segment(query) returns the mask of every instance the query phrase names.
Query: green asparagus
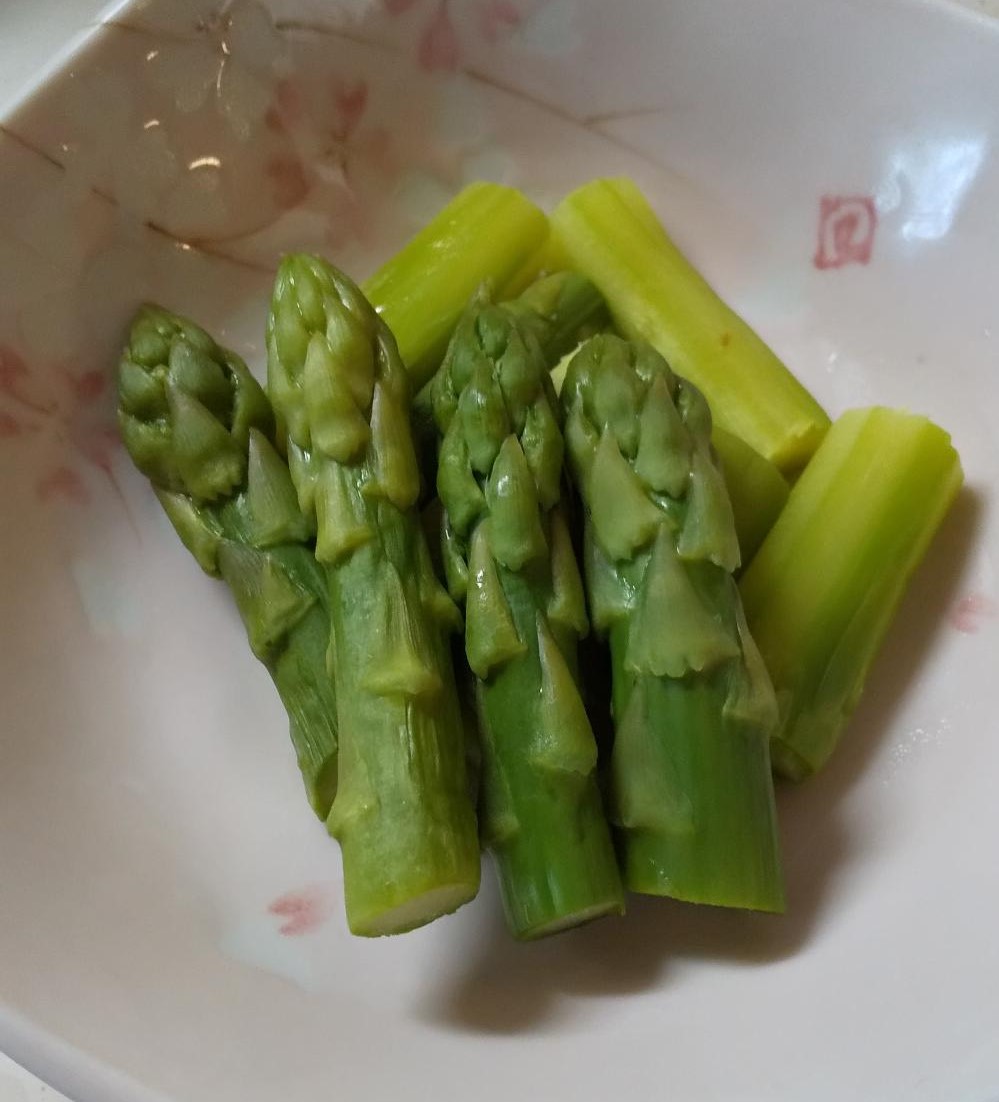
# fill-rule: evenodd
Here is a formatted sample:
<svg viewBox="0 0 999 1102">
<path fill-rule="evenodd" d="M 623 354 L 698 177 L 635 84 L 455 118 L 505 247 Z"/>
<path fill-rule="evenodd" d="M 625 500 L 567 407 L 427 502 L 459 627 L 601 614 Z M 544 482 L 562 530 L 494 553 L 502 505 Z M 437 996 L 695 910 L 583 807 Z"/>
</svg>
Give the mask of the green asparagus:
<svg viewBox="0 0 999 1102">
<path fill-rule="evenodd" d="M 597 748 L 575 679 L 577 640 L 587 628 L 581 582 L 560 501 L 563 449 L 546 362 L 533 327 L 523 321 L 517 309 L 480 302 L 469 308 L 456 330 L 434 385 L 434 409 L 441 435 L 437 486 L 445 511 L 442 549 L 451 594 L 466 605 L 466 656 L 475 675 L 483 745 L 480 814 L 484 840 L 495 856 L 509 928 L 518 938 L 535 938 L 623 909 L 622 886 L 595 776 Z"/>
<path fill-rule="evenodd" d="M 238 355 L 220 347 L 201 327 L 157 307 L 145 306 L 136 315 L 120 363 L 118 377 L 118 418 L 122 439 L 137 468 L 151 480 L 160 502 L 181 539 L 207 574 L 223 578 L 233 593 L 253 651 L 269 670 L 290 718 L 291 735 L 311 806 L 322 819 L 328 815 L 337 784 L 336 703 L 326 664 L 329 634 L 325 581 L 311 551 L 312 530 L 299 511 L 287 467 L 272 445 L 275 421 L 263 391 Z"/>
<path fill-rule="evenodd" d="M 896 410 L 875 408 L 850 411 L 838 419 L 792 491 L 785 509 L 740 582 L 747 618 L 776 687 L 781 719 L 772 747 L 775 766 L 785 775 L 799 780 L 820 768 L 832 753 L 860 696 L 869 669 L 914 571 L 959 489 L 963 478 L 960 462 L 947 434 L 924 418 Z"/>
<path fill-rule="evenodd" d="M 271 398 L 286 432 L 289 464 L 301 507 L 317 524 L 316 558 L 328 568 L 333 672 L 337 695 L 340 738 L 339 783 L 327 825 L 342 847 L 347 917 L 352 932 L 369 936 L 403 932 L 456 909 L 477 894 L 480 862 L 474 807 L 468 788 L 463 729 L 449 651 L 449 633 L 460 628 L 460 615 L 434 574 L 417 510 L 418 476 L 408 420 L 409 382 L 392 334 L 352 282 L 319 258 L 295 254 L 283 260 L 276 280 L 268 326 L 268 379 Z"/>
<path fill-rule="evenodd" d="M 537 279 L 506 305 L 526 327 L 530 328 L 540 345 L 547 364 L 553 366 L 585 337 L 606 327 L 609 317 L 604 300 L 591 281 L 573 272 L 558 271 Z M 417 394 L 413 402 L 411 417 L 421 472 L 435 469 L 437 436 L 433 407 L 434 380 L 430 379 Z M 434 476 L 424 479 L 432 487 Z"/>
<path fill-rule="evenodd" d="M 572 271 L 557 271 L 537 279 L 518 295 L 505 304 L 521 323 L 533 330 L 548 366 L 552 368 L 566 354 L 577 346 L 583 339 L 607 328 L 610 324 L 610 315 L 602 295 L 588 278 Z"/>
<path fill-rule="evenodd" d="M 571 360 L 562 392 L 566 440 L 573 474 L 586 508 L 586 579 L 594 628 L 610 637 L 615 733 L 609 769 L 612 815 L 620 831 L 626 885 L 635 891 L 697 902 L 771 911 L 783 910 L 783 899 L 768 741 L 778 713 L 772 686 L 746 625 L 732 573 L 740 562 L 730 503 L 710 444 L 711 414 L 699 391 L 674 373 L 653 347 L 604 334 L 589 340 Z"/>
<path fill-rule="evenodd" d="M 742 563 L 748 565 L 785 506 L 791 487 L 778 468 L 739 438 L 715 425 L 710 439 L 718 457 L 731 503 Z"/>
<path fill-rule="evenodd" d="M 549 234 L 546 216 L 515 189 L 481 181 L 467 186 L 424 228 L 364 284 L 364 292 L 395 335 L 403 360 L 411 375 L 414 393 L 431 378 L 441 361 L 452 330 L 478 287 L 487 281 L 500 289 L 515 277 L 524 284 L 535 276 L 544 254 L 539 250 Z"/>
<path fill-rule="evenodd" d="M 778 517 L 788 497 L 790 486 L 775 465 L 771 463 L 737 437 L 714 425 L 711 440 L 717 454 L 732 507 L 741 560 L 744 564 L 749 562 Z M 557 394 L 561 394 L 568 368 L 576 351 L 575 347 L 564 355 L 552 370 L 551 377 Z"/>
<path fill-rule="evenodd" d="M 606 298 L 618 327 L 626 336 L 650 341 L 680 375 L 691 380 L 705 395 L 719 424 L 786 472 L 802 468 L 821 440 L 830 422 L 818 404 L 743 319 L 725 305 L 670 240 L 635 185 L 626 180 L 596 180 L 575 191 L 560 203 L 552 215 L 552 226 L 575 267 L 593 280 Z"/>
</svg>

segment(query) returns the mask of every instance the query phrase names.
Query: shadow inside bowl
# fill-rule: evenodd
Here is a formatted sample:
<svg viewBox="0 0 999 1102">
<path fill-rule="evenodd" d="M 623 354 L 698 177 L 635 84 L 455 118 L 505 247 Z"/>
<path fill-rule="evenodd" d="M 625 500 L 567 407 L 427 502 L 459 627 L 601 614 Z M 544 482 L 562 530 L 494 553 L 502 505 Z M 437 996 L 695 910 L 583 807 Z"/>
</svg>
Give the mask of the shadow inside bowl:
<svg viewBox="0 0 999 1102">
<path fill-rule="evenodd" d="M 779 784 L 778 801 L 788 905 L 786 915 L 775 916 L 698 906 L 632 895 L 624 919 L 608 919 L 537 943 L 521 944 L 512 940 L 504 927 L 498 899 L 490 899 L 488 926 L 470 923 L 467 944 L 455 946 L 455 969 L 438 974 L 414 1012 L 429 1025 L 453 1031 L 512 1034 L 558 1024 L 573 1015 L 572 997 L 630 995 L 669 982 L 670 966 L 686 959 L 714 960 L 745 967 L 764 965 L 799 952 L 821 924 L 837 882 L 866 840 L 850 832 L 840 804 L 874 759 L 908 687 L 917 680 L 953 604 L 978 524 L 982 499 L 969 487 L 959 495 L 900 608 L 845 738 L 827 767 L 819 775 L 799 785 Z"/>
</svg>

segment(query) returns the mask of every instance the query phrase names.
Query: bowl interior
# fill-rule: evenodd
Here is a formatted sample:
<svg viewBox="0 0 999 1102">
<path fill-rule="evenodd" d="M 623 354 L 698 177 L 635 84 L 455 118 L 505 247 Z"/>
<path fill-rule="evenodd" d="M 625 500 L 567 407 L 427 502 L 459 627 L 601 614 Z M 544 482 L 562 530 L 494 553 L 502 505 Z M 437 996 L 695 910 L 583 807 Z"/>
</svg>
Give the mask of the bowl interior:
<svg viewBox="0 0 999 1102">
<path fill-rule="evenodd" d="M 608 5 L 594 0 L 414 0 L 329 4 L 149 0 L 124 11 L 0 131 L 0 615 L 4 624 L 0 788 L 0 1043 L 78 1099 L 172 1095 L 190 1102 L 340 1096 L 484 1097 L 649 1097 L 668 1089 L 687 1099 L 983 1098 L 999 1089 L 999 963 L 992 930 L 999 900 L 996 702 L 995 512 L 999 240 L 997 33 L 928 3 L 827 4 L 820 0 Z M 127 316 L 146 297 L 196 318 L 260 370 L 268 290 L 278 255 L 294 248 L 322 251 L 360 279 L 465 182 L 485 177 L 518 185 L 544 205 L 590 176 L 628 173 L 643 186 L 680 244 L 831 410 L 880 403 L 923 411 L 954 434 L 968 481 L 901 610 L 843 746 L 822 776 L 779 795 L 790 910 L 778 919 L 633 899 L 628 916 L 526 948 L 507 941 L 488 869 L 479 901 L 404 939 L 352 940 L 343 923 L 338 852 L 304 802 L 280 707 L 221 587 L 199 574 L 115 440 L 111 379 Z"/>
</svg>

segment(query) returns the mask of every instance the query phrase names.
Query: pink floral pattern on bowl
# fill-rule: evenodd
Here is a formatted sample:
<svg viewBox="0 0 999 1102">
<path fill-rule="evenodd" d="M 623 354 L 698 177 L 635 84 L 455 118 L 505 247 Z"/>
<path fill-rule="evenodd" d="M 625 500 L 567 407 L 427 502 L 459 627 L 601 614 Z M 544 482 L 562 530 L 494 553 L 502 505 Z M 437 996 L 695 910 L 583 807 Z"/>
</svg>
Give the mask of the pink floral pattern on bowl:
<svg viewBox="0 0 999 1102">
<path fill-rule="evenodd" d="M 100 369 L 79 371 L 60 365 L 44 373 L 32 372 L 15 349 L 0 345 L 0 396 L 5 404 L 0 410 L 0 441 L 14 442 L 27 437 L 42 437 L 51 467 L 36 479 L 35 490 L 40 501 L 60 500 L 81 505 L 90 502 L 90 493 L 77 468 L 80 462 L 88 464 L 102 475 L 120 498 L 122 493 L 113 468 L 113 454 L 120 444 L 107 403 L 108 374 Z"/>
</svg>

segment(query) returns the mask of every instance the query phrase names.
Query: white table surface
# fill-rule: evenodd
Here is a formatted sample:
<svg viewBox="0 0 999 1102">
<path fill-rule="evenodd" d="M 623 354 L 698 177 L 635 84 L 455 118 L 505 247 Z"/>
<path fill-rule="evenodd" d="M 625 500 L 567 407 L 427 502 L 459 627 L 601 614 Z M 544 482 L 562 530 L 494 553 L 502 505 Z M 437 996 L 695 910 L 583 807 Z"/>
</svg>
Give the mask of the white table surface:
<svg viewBox="0 0 999 1102">
<path fill-rule="evenodd" d="M 0 118 L 26 94 L 60 67 L 64 60 L 101 20 L 126 4 L 129 0 L 0 0 Z M 70 1102 L 66 1097 L 44 1083 L 0 1052 L 0 1102 Z M 977 13 L 999 18 L 999 0 L 949 0 Z M 58 19 L 50 18 L 58 11 Z"/>
</svg>

